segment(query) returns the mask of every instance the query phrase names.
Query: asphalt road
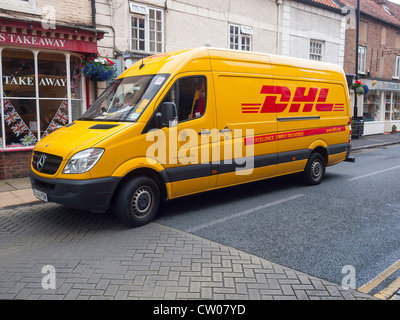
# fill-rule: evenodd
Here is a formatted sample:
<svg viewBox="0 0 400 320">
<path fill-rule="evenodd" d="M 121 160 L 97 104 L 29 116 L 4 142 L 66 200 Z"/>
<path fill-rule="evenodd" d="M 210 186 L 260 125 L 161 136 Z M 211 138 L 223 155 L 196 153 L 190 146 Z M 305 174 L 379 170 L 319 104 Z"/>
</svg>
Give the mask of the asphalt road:
<svg viewBox="0 0 400 320">
<path fill-rule="evenodd" d="M 359 288 L 390 266 L 400 258 L 400 199 L 399 195 L 400 157 L 400 145 L 355 152 L 356 163 L 346 162 L 327 168 L 326 178 L 320 185 L 311 187 L 304 186 L 297 175 L 293 175 L 209 192 L 175 200 L 164 204 L 156 222 L 198 235 L 207 239 L 245 251 L 271 261 L 326 280 L 340 284 L 346 273 L 346 265 L 354 268 L 356 279 L 355 287 Z M 396 272 L 375 288 L 372 295 L 400 275 Z"/>
</svg>

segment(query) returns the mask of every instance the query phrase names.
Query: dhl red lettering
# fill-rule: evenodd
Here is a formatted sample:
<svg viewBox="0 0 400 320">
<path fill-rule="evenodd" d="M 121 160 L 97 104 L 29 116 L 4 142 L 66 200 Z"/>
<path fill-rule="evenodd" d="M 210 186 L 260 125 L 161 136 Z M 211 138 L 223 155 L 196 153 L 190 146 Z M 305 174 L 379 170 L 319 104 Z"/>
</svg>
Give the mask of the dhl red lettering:
<svg viewBox="0 0 400 320">
<path fill-rule="evenodd" d="M 295 94 L 293 98 L 293 102 L 314 102 L 316 98 L 318 92 L 318 88 L 309 88 L 309 91 L 307 95 L 305 95 L 306 87 L 297 87 Z"/>
<path fill-rule="evenodd" d="M 299 87 L 296 88 L 295 93 L 292 100 L 292 94 L 289 88 L 285 86 L 270 86 L 266 85 L 261 88 L 260 94 L 266 94 L 263 104 L 257 103 L 242 103 L 242 113 L 280 113 L 286 110 L 289 105 L 288 113 L 308 112 L 312 112 L 314 108 L 318 112 L 344 111 L 344 104 L 340 104 L 326 103 L 329 91 L 329 88 L 315 88 Z"/>
<path fill-rule="evenodd" d="M 263 86 L 260 93 L 263 94 L 267 94 L 262 107 L 260 113 L 279 113 L 284 111 L 287 107 L 289 103 L 276 103 L 277 95 L 281 95 L 280 102 L 289 102 L 291 97 L 290 89 L 284 86 Z"/>
<path fill-rule="evenodd" d="M 330 90 L 326 88 L 322 88 L 320 91 L 318 99 L 318 102 L 326 102 L 327 96 L 329 91 Z"/>
</svg>

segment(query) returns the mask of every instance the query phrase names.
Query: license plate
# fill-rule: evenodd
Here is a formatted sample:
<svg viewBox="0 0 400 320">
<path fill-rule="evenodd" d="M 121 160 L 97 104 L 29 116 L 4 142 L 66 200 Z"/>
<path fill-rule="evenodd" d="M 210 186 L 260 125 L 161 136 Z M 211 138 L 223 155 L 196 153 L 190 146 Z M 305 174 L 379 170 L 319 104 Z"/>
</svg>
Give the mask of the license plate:
<svg viewBox="0 0 400 320">
<path fill-rule="evenodd" d="M 33 188 L 33 193 L 35 197 L 43 201 L 48 202 L 47 194 L 38 190 L 34 189 Z"/>
</svg>

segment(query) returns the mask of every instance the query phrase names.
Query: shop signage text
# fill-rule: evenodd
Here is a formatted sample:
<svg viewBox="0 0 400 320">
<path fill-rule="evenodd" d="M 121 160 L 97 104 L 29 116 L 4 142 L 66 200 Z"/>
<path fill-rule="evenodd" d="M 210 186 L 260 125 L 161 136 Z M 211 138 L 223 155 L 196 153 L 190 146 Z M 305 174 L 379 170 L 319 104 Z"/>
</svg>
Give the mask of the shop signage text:
<svg viewBox="0 0 400 320">
<path fill-rule="evenodd" d="M 4 85 L 25 85 L 29 86 L 34 85 L 34 77 L 25 76 L 15 77 L 8 76 L 4 76 L 3 81 Z M 57 86 L 62 87 L 66 86 L 67 79 L 47 77 L 42 77 L 39 82 L 39 86 Z"/>
<path fill-rule="evenodd" d="M 64 35 L 65 38 L 60 38 L 57 32 L 55 32 L 55 36 L 36 35 L 30 34 L 13 33 L 8 31 L 4 32 L 0 32 L 0 45 L 11 45 L 27 47 L 31 47 L 52 49 L 61 50 L 81 52 L 88 53 L 97 53 L 97 41 L 85 41 L 82 36 L 80 40 L 73 38 L 72 39 L 68 38 Z"/>
<path fill-rule="evenodd" d="M 65 47 L 66 40 L 53 38 L 35 36 L 27 35 L 22 35 L 12 34 L 0 33 L 0 42 L 3 42 L 11 44 L 18 44 L 28 46 L 32 45 L 35 46 L 50 47 L 54 47 L 62 49 Z"/>
</svg>

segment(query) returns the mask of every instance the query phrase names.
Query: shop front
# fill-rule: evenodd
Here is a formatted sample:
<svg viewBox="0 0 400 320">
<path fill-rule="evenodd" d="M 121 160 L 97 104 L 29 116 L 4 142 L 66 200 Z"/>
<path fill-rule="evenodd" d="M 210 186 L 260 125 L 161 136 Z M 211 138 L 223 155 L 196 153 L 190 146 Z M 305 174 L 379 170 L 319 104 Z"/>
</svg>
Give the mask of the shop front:
<svg viewBox="0 0 400 320">
<path fill-rule="evenodd" d="M 58 128 L 80 117 L 87 105 L 86 98 L 88 94 L 85 79 L 80 73 L 82 61 L 86 56 L 97 53 L 97 40 L 102 38 L 103 32 L 87 29 L 59 26 L 54 29 L 45 29 L 38 23 L 13 20 L 5 20 L 0 27 L 0 76 L 2 80 L 0 84 L 0 102 L 1 108 L 0 131 L 0 179 L 6 179 L 21 176 L 26 176 L 29 170 L 30 155 L 35 143 Z"/>
<path fill-rule="evenodd" d="M 369 92 L 363 96 L 362 103 L 363 118 L 364 122 L 364 135 L 381 134 L 387 132 L 391 132 L 393 125 L 400 127 L 400 83 L 387 81 L 368 79 L 362 79 L 363 83 L 368 86 Z"/>
</svg>

